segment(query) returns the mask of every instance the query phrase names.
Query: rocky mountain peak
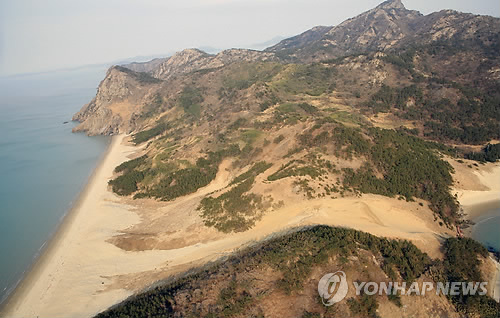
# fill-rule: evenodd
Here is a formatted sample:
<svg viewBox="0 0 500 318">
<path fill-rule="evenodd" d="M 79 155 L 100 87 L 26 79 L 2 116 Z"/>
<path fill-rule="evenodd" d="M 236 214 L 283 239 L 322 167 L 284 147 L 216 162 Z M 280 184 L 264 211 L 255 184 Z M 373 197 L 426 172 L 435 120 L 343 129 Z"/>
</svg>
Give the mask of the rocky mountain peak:
<svg viewBox="0 0 500 318">
<path fill-rule="evenodd" d="M 178 74 L 192 71 L 196 69 L 200 69 L 205 63 L 207 59 L 212 56 L 198 49 L 186 49 L 182 51 L 175 54 L 171 57 L 167 59 L 156 68 L 152 73 L 155 78 L 168 79 Z"/>
<path fill-rule="evenodd" d="M 358 52 L 375 51 L 383 51 L 393 47 L 401 40 L 415 31 L 415 21 L 419 19 L 422 15 L 417 11 L 407 10 L 400 0 L 390 0 L 383 3 L 371 10 L 365 12 L 334 27 L 320 39 L 322 47 L 329 47 L 331 52 L 330 55 L 339 56 Z"/>
<path fill-rule="evenodd" d="M 231 49 L 225 50 L 215 55 L 208 54 L 198 49 L 187 49 L 177 53 L 168 59 L 167 59 L 154 70 L 151 73 L 153 77 L 164 80 L 167 80 L 177 75 L 192 72 L 197 70 L 217 68 L 238 61 L 270 60 L 274 58 L 274 53 L 243 49 Z"/>
<path fill-rule="evenodd" d="M 172 63 L 184 63 L 185 61 L 192 60 L 205 57 L 210 56 L 209 54 L 201 50 L 194 48 L 189 48 L 176 53 L 169 59 L 171 64 Z"/>
<path fill-rule="evenodd" d="M 274 58 L 274 54 L 272 53 L 253 50 L 247 49 L 236 49 L 232 49 L 224 50 L 216 55 L 214 59 L 213 63 L 221 63 L 222 65 L 226 65 L 233 62 L 242 61 L 270 60 Z"/>
<path fill-rule="evenodd" d="M 357 53 L 371 51 L 381 51 L 389 49 L 396 45 L 404 38 L 415 31 L 416 21 L 424 16 L 417 11 L 407 10 L 401 0 L 387 0 L 376 7 L 333 27 L 320 27 L 309 30 L 298 36 L 283 41 L 266 50 L 276 53 L 280 52 L 282 56 L 286 56 L 308 62 L 337 57 Z"/>
<path fill-rule="evenodd" d="M 406 10 L 406 8 L 402 2 L 401 0 L 387 0 L 379 5 L 374 9 L 401 9 Z"/>
<path fill-rule="evenodd" d="M 500 25 L 498 18 L 461 13 L 453 10 L 445 10 L 425 15 L 417 11 L 406 9 L 401 0 L 388 0 L 373 8 L 336 26 L 321 28 L 319 33 L 316 29 L 312 29 L 292 38 L 284 40 L 266 51 L 277 53 L 286 60 L 306 62 L 321 61 L 348 55 L 371 52 L 384 52 L 416 45 L 428 45 L 440 41 L 453 41 L 457 43 L 463 43 L 467 40 L 471 43 L 484 43 L 480 49 L 493 51 L 498 40 L 498 32 Z"/>
</svg>

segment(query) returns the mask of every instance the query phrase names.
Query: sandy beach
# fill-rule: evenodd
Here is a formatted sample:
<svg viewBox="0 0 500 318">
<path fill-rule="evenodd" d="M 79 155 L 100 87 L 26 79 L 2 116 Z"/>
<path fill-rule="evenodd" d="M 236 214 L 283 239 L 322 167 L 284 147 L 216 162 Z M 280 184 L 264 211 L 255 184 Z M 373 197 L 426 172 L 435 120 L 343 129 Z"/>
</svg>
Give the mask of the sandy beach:
<svg viewBox="0 0 500 318">
<path fill-rule="evenodd" d="M 120 262 L 126 261 L 119 249 L 101 243 L 118 228 L 124 227 L 137 221 L 137 216 L 125 207 L 113 201 L 113 195 L 107 191 L 107 182 L 115 166 L 125 160 L 135 149 L 122 144 L 124 136 L 115 136 L 112 141 L 110 147 L 74 206 L 65 219 L 42 256 L 11 296 L 0 314 L 6 317 L 47 317 L 51 316 L 82 317 L 88 316 L 108 306 L 109 300 L 103 303 L 97 295 L 99 288 L 95 288 L 104 281 L 102 274 L 120 272 Z M 107 297 L 117 300 L 126 297 L 129 293 L 118 291 Z M 153 263 L 155 258 L 149 258 Z M 85 295 L 90 297 L 79 297 Z"/>
<path fill-rule="evenodd" d="M 454 232 L 438 225 L 431 211 L 417 202 L 408 202 L 376 195 L 367 195 L 334 199 L 323 198 L 311 200 L 298 199 L 293 203 L 264 215 L 251 230 L 242 233 L 224 234 L 204 226 L 196 208 L 199 201 L 207 194 L 226 187 L 234 176 L 229 171 L 230 161 L 223 162 L 215 179 L 212 183 L 194 193 L 171 202 L 157 202 L 150 200 L 133 200 L 119 197 L 108 191 L 107 182 L 112 177 L 115 166 L 133 156 L 139 150 L 126 142 L 127 136 L 114 136 L 108 152 L 88 184 L 79 201 L 40 260 L 11 298 L 1 316 L 10 317 L 90 317 L 159 281 L 193 267 L 202 265 L 254 242 L 291 228 L 315 224 L 324 224 L 349 227 L 386 237 L 408 239 L 432 257 L 441 257 L 440 243 L 446 236 L 453 236 Z"/>
<path fill-rule="evenodd" d="M 463 164 L 454 163 L 453 165 L 456 171 L 455 177 L 456 181 L 453 191 L 456 195 L 468 219 L 473 220 L 481 216 L 483 213 L 500 206 L 500 163 L 489 163 L 472 169 L 467 167 Z M 470 164 L 474 162 L 466 162 Z"/>
<path fill-rule="evenodd" d="M 460 204 L 465 214 L 465 218 L 474 222 L 480 220 L 490 211 L 500 208 L 500 163 L 490 163 L 471 168 L 468 166 L 475 162 L 469 161 L 462 164 L 450 161 L 454 167 L 456 172 L 455 176 L 455 186 L 452 191 L 456 194 Z M 492 287 L 492 294 L 493 298 L 499 301 L 500 297 L 500 264 L 491 258 L 492 267 L 497 269 L 489 280 Z M 472 234 L 472 228 L 468 228 L 463 232 L 469 236 Z"/>
</svg>

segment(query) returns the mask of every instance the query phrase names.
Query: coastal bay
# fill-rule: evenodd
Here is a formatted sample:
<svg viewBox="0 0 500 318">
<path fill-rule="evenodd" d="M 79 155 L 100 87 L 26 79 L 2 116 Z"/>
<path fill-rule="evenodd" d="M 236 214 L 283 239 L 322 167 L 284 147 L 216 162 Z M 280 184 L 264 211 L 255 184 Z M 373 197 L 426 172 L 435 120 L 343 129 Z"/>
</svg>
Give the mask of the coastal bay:
<svg viewBox="0 0 500 318">
<path fill-rule="evenodd" d="M 93 94 L 101 76 L 105 71 L 105 66 L 93 66 L 78 69 L 7 77 L 0 77 L 0 133 L 3 137 L 0 141 L 0 200 L 1 204 L 0 215 L 0 301 L 1 305 L 46 247 L 49 239 L 53 236 L 64 217 L 78 197 L 109 144 L 110 138 L 105 136 L 88 137 L 82 134 L 72 134 L 71 130 L 76 124 L 69 121 L 73 113 Z"/>
<path fill-rule="evenodd" d="M 475 168 L 464 168 L 464 165 L 453 164 L 456 170 L 458 175 L 455 189 L 453 189 L 462 207 L 465 214 L 465 218 L 474 224 L 470 227 L 465 229 L 464 234 L 477 240 L 487 247 L 498 250 L 500 243 L 500 236 L 497 225 L 500 218 L 500 164 L 496 163 L 488 163 Z M 500 296 L 500 264 L 495 260 L 491 258 L 490 259 L 496 269 L 494 276 L 489 279 L 491 291 L 491 296 L 499 302 Z"/>
<path fill-rule="evenodd" d="M 284 6 L 272 4 L 191 4 L 179 6 L 145 3 L 96 4 L 88 2 L 70 6 L 21 4 L 6 5 L 7 40 L 16 39 L 6 49 L 5 69 L 0 68 L 0 241 L 0 318 L 35 317 L 39 318 L 208 317 L 497 317 L 500 310 L 500 112 L 499 10 L 478 4 L 462 13 L 463 5 L 407 7 L 401 0 L 381 0 L 377 6 L 353 2 L 348 11 L 331 2 L 322 8 L 304 1 Z M 234 43 L 276 33 L 296 34 L 245 47 Z M 184 24 L 195 25 L 203 10 L 203 27 L 180 33 L 170 31 Z M 273 21 L 276 16 L 285 17 L 279 31 Z"/>
<path fill-rule="evenodd" d="M 242 233 L 225 234 L 204 226 L 196 207 L 203 196 L 224 189 L 236 175 L 229 169 L 232 163 L 228 160 L 222 161 L 216 179 L 207 186 L 190 195 L 168 202 L 160 202 L 149 199 L 134 200 L 114 195 L 108 187 L 108 181 L 114 176 L 113 169 L 122 162 L 141 155 L 144 149 L 132 145 L 124 134 L 114 137 L 106 153 L 79 198 L 38 261 L 9 300 L 1 315 L 8 317 L 30 316 L 51 317 L 62 317 L 73 316 L 90 317 L 138 292 L 174 275 L 215 260 L 245 246 L 296 227 L 320 224 L 348 227 L 391 238 L 409 239 L 432 257 L 441 258 L 440 243 L 445 237 L 454 236 L 454 231 L 448 230 L 433 220 L 434 216 L 423 201 L 410 202 L 368 193 L 358 197 L 304 200 L 278 190 L 272 192 L 290 204 L 285 208 L 279 208 L 263 216 L 252 229 Z M 498 196 L 499 165 L 491 164 L 470 168 L 453 160 L 456 173 L 454 177 L 461 186 L 457 191 L 457 197 L 470 215 L 481 216 Z"/>
<path fill-rule="evenodd" d="M 250 231 L 233 234 L 222 234 L 213 229 L 204 227 L 196 209 L 196 203 L 206 194 L 225 187 L 235 177 L 225 169 L 231 164 L 224 160 L 215 181 L 195 193 L 171 202 L 161 203 L 150 200 L 133 200 L 121 198 L 109 191 L 107 182 L 112 177 L 114 168 L 122 162 L 140 154 L 142 149 L 129 144 L 125 135 L 114 136 L 108 151 L 81 196 L 44 255 L 10 300 L 2 316 L 9 317 L 29 316 L 50 317 L 65 317 L 69 316 L 90 317 L 161 280 L 194 267 L 200 266 L 254 242 L 291 228 L 319 224 L 342 226 L 362 230 L 373 234 L 394 238 L 409 239 L 433 257 L 440 257 L 439 243 L 443 235 L 454 235 L 433 221 L 432 212 L 415 202 L 408 202 L 376 195 L 364 195 L 359 198 L 320 199 L 298 202 L 291 208 L 282 208 L 265 215 Z M 116 247 L 116 238 L 125 235 L 133 235 L 134 231 L 143 233 L 149 230 L 149 236 L 161 239 L 165 244 L 130 250 Z M 150 220 L 155 220 L 157 227 L 165 230 L 159 231 L 151 225 Z"/>
<path fill-rule="evenodd" d="M 478 239 L 474 234 L 477 230 L 478 224 L 495 218 L 500 216 L 500 164 L 496 163 L 491 163 L 482 165 L 478 168 L 467 171 L 463 168 L 455 164 L 455 169 L 458 169 L 459 179 L 460 184 L 457 184 L 455 189 L 453 190 L 456 194 L 457 198 L 461 205 L 465 214 L 465 218 L 476 224 L 467 230 L 468 235 Z M 498 249 L 500 242 L 500 236 L 496 236 L 491 243 Z"/>
</svg>

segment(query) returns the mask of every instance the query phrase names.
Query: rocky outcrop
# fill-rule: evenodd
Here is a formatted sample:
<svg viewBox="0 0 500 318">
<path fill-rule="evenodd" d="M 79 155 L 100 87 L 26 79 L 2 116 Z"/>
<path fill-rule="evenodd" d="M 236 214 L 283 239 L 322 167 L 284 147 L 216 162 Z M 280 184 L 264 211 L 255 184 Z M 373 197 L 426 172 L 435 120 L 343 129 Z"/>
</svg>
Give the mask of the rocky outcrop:
<svg viewBox="0 0 500 318">
<path fill-rule="evenodd" d="M 146 62 L 134 62 L 127 64 L 120 65 L 122 66 L 136 72 L 141 72 L 150 73 L 157 69 L 158 68 L 160 64 L 164 63 L 168 58 L 155 58 L 150 61 Z"/>
<path fill-rule="evenodd" d="M 461 13 L 453 10 L 445 10 L 433 13 L 419 19 L 419 27 L 413 36 L 408 37 L 408 41 L 424 44 L 428 44 L 434 42 L 450 41 L 455 44 L 462 44 L 473 43 L 478 44 L 486 48 L 490 47 L 498 53 L 498 46 L 500 34 L 500 19 L 492 17 Z"/>
<path fill-rule="evenodd" d="M 104 80 L 99 85 L 96 96 L 77 113 L 73 116 L 73 120 L 81 123 L 72 130 L 75 132 L 83 131 L 90 135 L 110 135 L 123 132 L 131 132 L 135 127 L 134 115 L 141 111 L 142 107 L 150 92 L 158 83 L 145 75 L 141 74 L 116 66 L 109 69 Z"/>
<path fill-rule="evenodd" d="M 375 8 L 345 21 L 337 26 L 315 28 L 291 39 L 287 39 L 265 50 L 276 53 L 281 57 L 308 62 L 361 53 L 383 51 L 417 45 L 431 44 L 432 42 L 447 41 L 455 42 L 471 40 L 477 42 L 482 42 L 485 47 L 498 45 L 498 35 L 500 31 L 500 19 L 486 16 L 480 16 L 462 13 L 450 10 L 446 10 L 425 16 L 416 11 L 406 9 L 400 0 L 390 0 L 384 2 Z"/>
<path fill-rule="evenodd" d="M 73 129 L 73 132 L 85 132 L 89 135 L 112 135 L 120 132 L 120 125 L 122 121 L 120 115 L 114 115 L 111 110 L 105 107 L 101 107 L 96 101 L 95 97 L 91 102 L 83 106 L 83 107 L 79 112 L 74 115 L 72 119 L 81 123 Z"/>
<path fill-rule="evenodd" d="M 473 80 L 494 79 L 499 77 L 498 73 L 500 42 L 500 19 L 491 17 L 468 14 L 447 10 L 426 15 L 405 8 L 401 0 L 389 0 L 372 9 L 333 27 L 316 27 L 299 35 L 282 41 L 276 45 L 263 51 L 240 49 L 225 50 L 215 55 L 196 49 L 186 49 L 167 58 L 154 60 L 144 63 L 136 63 L 111 68 L 99 86 L 96 97 L 72 118 L 81 122 L 73 131 L 84 131 L 92 135 L 135 131 L 137 125 L 136 120 L 140 115 L 144 105 L 154 92 L 161 90 L 165 98 L 167 90 L 172 98 L 172 106 L 176 103 L 175 96 L 183 89 L 182 77 L 199 70 L 219 70 L 233 63 L 259 61 L 270 61 L 308 63 L 362 53 L 376 53 L 387 54 L 411 47 L 422 47 L 431 48 L 428 53 L 429 65 L 419 63 L 419 56 L 415 56 L 414 66 L 421 76 L 426 69 L 432 68 L 433 72 L 443 77 L 455 75 L 457 67 L 461 68 L 465 78 L 473 74 Z M 372 84 L 381 83 L 386 77 L 385 70 L 372 71 Z M 432 44 L 442 45 L 447 54 L 438 54 L 434 57 Z"/>
<path fill-rule="evenodd" d="M 243 49 L 231 49 L 223 51 L 214 56 L 197 49 L 187 49 L 177 53 L 168 59 L 167 59 L 151 72 L 152 76 L 159 79 L 166 80 L 170 79 L 178 75 L 184 74 L 199 70 L 219 68 L 234 62 L 241 61 L 252 61 L 261 60 L 266 61 L 276 59 L 274 53 Z"/>
<path fill-rule="evenodd" d="M 243 61 L 247 62 L 258 61 L 268 61 L 277 60 L 274 53 L 245 49 L 229 49 L 221 52 L 214 57 L 213 62 L 222 64 L 227 65 L 231 63 Z"/>
<path fill-rule="evenodd" d="M 172 57 L 168 58 L 162 63 L 157 66 L 151 73 L 155 78 L 160 78 L 166 80 L 171 78 L 177 75 L 190 72 L 207 67 L 207 65 L 212 58 L 212 56 L 200 50 L 196 49 L 187 49 L 173 55 Z"/>
<path fill-rule="evenodd" d="M 198 70 L 219 68 L 238 61 L 267 61 L 276 59 L 274 53 L 240 49 L 225 50 L 216 55 L 211 55 L 197 49 L 186 49 L 166 59 L 159 59 L 144 63 L 134 63 L 122 66 L 115 66 L 109 69 L 104 80 L 100 84 L 95 98 L 74 115 L 73 120 L 81 123 L 72 130 L 78 132 L 83 131 L 90 135 L 110 135 L 123 132 L 128 133 L 133 131 L 136 127 L 136 119 L 153 93 L 164 83 L 175 77 Z M 137 72 L 133 70 L 143 70 L 148 72 Z"/>
</svg>

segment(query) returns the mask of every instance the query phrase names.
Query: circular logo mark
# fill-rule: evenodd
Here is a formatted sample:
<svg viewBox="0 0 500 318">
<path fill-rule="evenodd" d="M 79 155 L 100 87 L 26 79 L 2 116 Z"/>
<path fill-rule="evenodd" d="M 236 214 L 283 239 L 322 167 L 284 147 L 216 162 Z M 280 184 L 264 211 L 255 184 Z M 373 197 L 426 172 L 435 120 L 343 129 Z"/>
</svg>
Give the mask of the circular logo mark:
<svg viewBox="0 0 500 318">
<path fill-rule="evenodd" d="M 318 284 L 318 291 L 324 305 L 326 306 L 330 306 L 342 300 L 346 297 L 348 290 L 348 286 L 346 278 L 346 274 L 342 271 L 338 271 L 334 273 L 329 273 L 323 276 L 320 280 Z"/>
</svg>

